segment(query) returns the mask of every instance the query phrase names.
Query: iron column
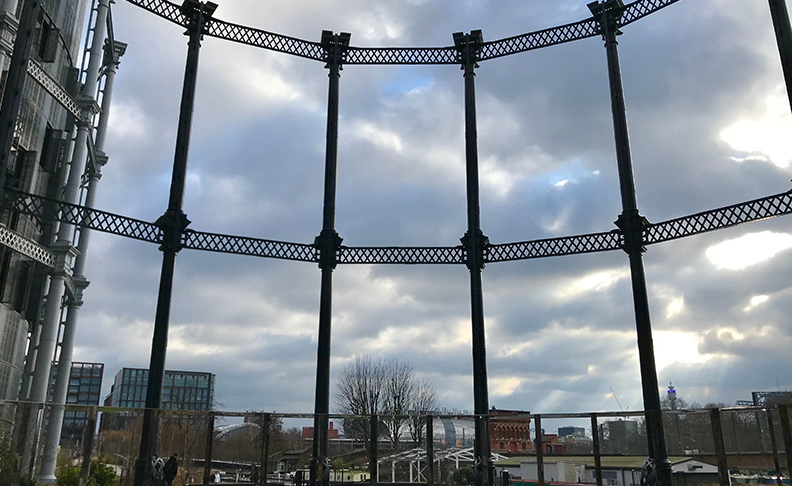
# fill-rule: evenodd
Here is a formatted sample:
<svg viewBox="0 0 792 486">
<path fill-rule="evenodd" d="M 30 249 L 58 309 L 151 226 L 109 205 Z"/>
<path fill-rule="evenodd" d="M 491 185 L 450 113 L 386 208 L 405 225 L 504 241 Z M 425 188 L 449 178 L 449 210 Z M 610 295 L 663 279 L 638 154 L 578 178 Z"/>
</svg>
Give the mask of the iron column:
<svg viewBox="0 0 792 486">
<path fill-rule="evenodd" d="M 606 49 L 617 162 L 623 211 L 616 223 L 621 230 L 624 238 L 624 249 L 629 256 L 639 356 L 649 452 L 655 464 L 658 483 L 662 486 L 671 486 L 671 467 L 667 454 L 660 405 L 660 400 L 655 361 L 648 299 L 642 255 L 643 251 L 643 228 L 648 222 L 638 212 L 629 140 L 624 96 L 618 52 L 618 21 L 624 9 L 623 0 L 607 0 L 601 3 L 595 1 L 587 5 L 599 22 Z"/>
<path fill-rule="evenodd" d="M 163 232 L 163 242 L 159 249 L 164 253 L 155 319 L 143 422 L 139 452 L 135 465 L 135 486 L 141 486 L 150 480 L 151 456 L 157 452 L 158 431 L 167 343 L 172 289 L 176 254 L 181 248 L 182 235 L 189 222 L 182 210 L 197 76 L 200 45 L 206 24 L 210 21 L 217 5 L 210 2 L 202 3 L 197 0 L 185 0 L 180 9 L 189 20 L 187 32 L 189 39 L 179 118 L 168 209 L 156 222 Z"/>
<path fill-rule="evenodd" d="M 332 307 L 332 273 L 337 264 L 337 254 L 342 241 L 335 229 L 336 180 L 337 176 L 338 123 L 339 109 L 339 80 L 345 53 L 351 37 L 348 33 L 335 34 L 331 31 L 323 31 L 321 43 L 325 51 L 329 78 L 323 212 L 323 227 L 320 235 L 315 238 L 314 246 L 319 250 L 319 266 L 321 270 L 321 284 L 317 360 L 312 458 L 310 466 L 310 486 L 327 486 L 329 482 L 328 435 L 328 423 L 330 388 L 330 362 Z"/>
<path fill-rule="evenodd" d="M 467 210 L 468 230 L 461 240 L 465 251 L 466 263 L 470 273 L 474 406 L 475 419 L 474 468 L 476 485 L 487 486 L 493 484 L 493 471 L 490 459 L 489 424 L 488 414 L 489 410 L 482 283 L 482 271 L 484 267 L 484 256 L 488 240 L 481 230 L 480 213 L 475 84 L 475 73 L 478 51 L 483 40 L 481 30 L 473 30 L 469 34 L 453 33 L 454 41 L 464 73 L 465 87 L 465 125 Z"/>
<path fill-rule="evenodd" d="M 785 0 L 769 0 L 769 4 L 782 66 L 786 84 L 786 88 L 791 108 L 792 106 L 792 27 L 790 24 L 789 14 L 787 9 Z"/>
</svg>

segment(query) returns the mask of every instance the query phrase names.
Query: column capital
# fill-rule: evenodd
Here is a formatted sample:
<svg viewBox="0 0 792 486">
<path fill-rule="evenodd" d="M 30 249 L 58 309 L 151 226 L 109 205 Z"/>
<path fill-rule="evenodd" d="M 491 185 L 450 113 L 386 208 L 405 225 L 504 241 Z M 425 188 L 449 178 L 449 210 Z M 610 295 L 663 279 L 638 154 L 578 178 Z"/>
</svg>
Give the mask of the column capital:
<svg viewBox="0 0 792 486">
<path fill-rule="evenodd" d="M 454 44 L 459 54 L 458 60 L 461 64 L 461 69 L 465 71 L 465 75 L 474 73 L 474 69 L 480 67 L 477 63 L 478 59 L 478 55 L 480 48 L 483 43 L 483 36 L 481 30 L 473 30 L 466 34 L 462 32 L 453 33 Z"/>
<path fill-rule="evenodd" d="M 93 149 L 88 160 L 87 173 L 88 178 L 94 178 L 98 180 L 102 178 L 102 168 L 108 163 L 109 158 L 104 151 Z"/>
<path fill-rule="evenodd" d="M 80 128 L 90 128 L 92 125 L 92 120 L 93 116 L 101 112 L 101 108 L 93 97 L 88 95 L 79 95 L 75 100 L 80 109 L 80 119 L 76 122 Z"/>
<path fill-rule="evenodd" d="M 201 2 L 197 0 L 184 0 L 181 6 L 182 13 L 187 17 L 188 23 L 188 34 L 199 30 L 197 33 L 202 37 L 205 31 L 207 24 L 211 19 L 218 5 L 212 2 Z"/>
<path fill-rule="evenodd" d="M 609 34 L 618 35 L 622 35 L 618 28 L 618 21 L 626 7 L 623 0 L 603 0 L 602 2 L 596 1 L 586 4 L 593 15 L 595 20 L 600 23 L 602 37 L 607 42 L 609 38 Z"/>
<path fill-rule="evenodd" d="M 351 34 L 342 32 L 337 34 L 329 30 L 323 30 L 321 36 L 321 45 L 325 51 L 325 57 L 326 63 L 325 68 L 329 68 L 336 65 L 341 71 L 341 66 L 346 59 L 346 53 L 348 49 L 351 37 Z"/>
<path fill-rule="evenodd" d="M 81 253 L 69 241 L 56 241 L 49 246 L 50 250 L 55 259 L 55 261 L 52 272 L 53 276 L 71 277 L 72 273 L 72 264 L 75 258 Z"/>
<path fill-rule="evenodd" d="M 106 39 L 104 46 L 104 55 L 103 64 L 106 68 L 112 66 L 114 68 L 120 63 L 120 59 L 125 53 L 127 47 L 127 43 L 115 41 L 110 42 L 110 39 Z"/>
</svg>

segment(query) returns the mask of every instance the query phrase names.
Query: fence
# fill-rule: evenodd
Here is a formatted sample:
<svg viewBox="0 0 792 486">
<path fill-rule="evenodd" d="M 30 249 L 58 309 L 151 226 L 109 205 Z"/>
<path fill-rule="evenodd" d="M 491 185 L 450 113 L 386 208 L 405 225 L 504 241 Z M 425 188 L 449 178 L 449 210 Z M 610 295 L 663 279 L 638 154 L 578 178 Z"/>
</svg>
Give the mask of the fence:
<svg viewBox="0 0 792 486">
<path fill-rule="evenodd" d="M 489 415 L 489 439 L 499 483 L 524 484 L 568 483 L 628 486 L 640 484 L 641 468 L 648 455 L 645 423 L 642 412 L 616 412 L 533 414 L 528 413 L 492 410 Z M 229 484 L 278 484 L 300 486 L 307 483 L 312 450 L 313 414 L 163 410 L 160 415 L 159 450 L 164 459 L 175 453 L 181 465 L 174 486 L 219 483 Z M 330 482 L 337 483 L 471 485 L 476 473 L 472 446 L 476 438 L 475 415 L 330 416 Z M 665 439 L 676 485 L 686 485 L 784 481 L 782 475 L 788 478 L 792 440 L 787 405 L 663 411 Z M 67 405 L 58 458 L 58 477 L 80 476 L 86 481 L 99 470 L 116 477 L 120 486 L 130 486 L 138 453 L 143 410 Z M 19 425 L 35 420 L 42 438 L 50 405 L 15 402 L 1 402 L 0 479 L 2 483 L 25 446 Z M 34 477 L 40 462 L 42 444 L 34 443 L 39 458 L 29 471 L 21 471 L 21 477 Z M 91 461 L 105 466 L 90 468 Z"/>
</svg>

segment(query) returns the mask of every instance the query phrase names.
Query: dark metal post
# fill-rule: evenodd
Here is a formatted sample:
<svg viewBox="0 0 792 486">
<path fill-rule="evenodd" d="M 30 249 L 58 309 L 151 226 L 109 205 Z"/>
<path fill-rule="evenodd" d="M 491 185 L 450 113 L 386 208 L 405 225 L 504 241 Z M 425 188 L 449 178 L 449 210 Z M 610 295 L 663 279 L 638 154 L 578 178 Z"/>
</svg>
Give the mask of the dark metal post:
<svg viewBox="0 0 792 486">
<path fill-rule="evenodd" d="M 597 415 L 593 412 L 591 415 L 592 438 L 593 444 L 593 451 L 595 467 L 596 486 L 603 486 L 601 458 Z"/>
<path fill-rule="evenodd" d="M 434 447 L 433 424 L 433 415 L 428 415 L 426 419 L 426 456 L 428 472 L 427 477 L 427 482 L 428 486 L 433 486 L 435 481 L 434 466 Z"/>
<path fill-rule="evenodd" d="M 605 40 L 618 170 L 623 211 L 616 222 L 624 237 L 624 249 L 629 256 L 631 275 L 643 396 L 649 451 L 656 467 L 658 483 L 662 486 L 671 486 L 671 466 L 668 460 L 662 420 L 648 299 L 642 255 L 643 251 L 643 228 L 648 223 L 639 213 L 636 200 L 624 96 L 618 52 L 618 21 L 624 8 L 623 0 L 607 0 L 601 3 L 593 2 L 587 5 L 600 23 L 602 36 Z"/>
<path fill-rule="evenodd" d="M 772 408 L 767 407 L 765 411 L 769 430 L 772 453 L 776 475 L 776 481 L 779 486 L 783 485 L 782 478 L 782 472 L 777 444 L 772 415 Z M 763 443 L 763 436 L 762 441 Z"/>
<path fill-rule="evenodd" d="M 537 463 L 537 484 L 540 486 L 545 486 L 545 480 L 543 462 L 543 451 L 542 438 L 543 434 L 541 424 L 541 415 L 535 415 L 534 418 L 536 445 L 536 451 L 535 451 Z"/>
<path fill-rule="evenodd" d="M 322 45 L 325 50 L 329 72 L 328 111 L 325 163 L 323 229 L 314 244 L 319 252 L 319 266 L 321 270 L 321 284 L 316 379 L 313 445 L 310 469 L 310 486 L 325 486 L 329 485 L 328 430 L 329 398 L 332 304 L 332 273 L 337 263 L 337 255 L 342 241 L 335 229 L 335 214 L 337 159 L 339 95 L 339 79 L 344 57 L 351 35 L 347 33 L 335 34 L 330 31 L 322 31 Z"/>
<path fill-rule="evenodd" d="M 266 486 L 268 473 L 268 464 L 270 441 L 271 414 L 265 412 L 261 418 L 262 430 L 261 429 L 262 438 L 261 458 L 260 477 L 260 483 L 262 486 Z"/>
<path fill-rule="evenodd" d="M 723 433 L 720 409 L 713 407 L 710 411 L 710 419 L 717 465 L 719 481 L 721 486 L 730 486 L 730 481 Z"/>
<path fill-rule="evenodd" d="M 208 485 L 210 481 L 211 471 L 211 466 L 213 451 L 213 442 L 214 434 L 215 416 L 215 412 L 209 412 L 207 416 L 206 436 L 204 460 L 203 483 L 204 486 Z"/>
<path fill-rule="evenodd" d="M 185 0 L 181 7 L 183 12 L 190 20 L 187 32 L 189 39 L 179 118 L 168 209 L 156 222 L 163 232 L 163 242 L 159 249 L 163 252 L 163 260 L 154 327 L 145 406 L 139 454 L 135 464 L 135 486 L 142 486 L 151 479 L 151 458 L 157 450 L 159 419 L 168 335 L 171 298 L 176 254 L 181 248 L 182 235 L 189 221 L 182 211 L 197 76 L 200 45 L 206 23 L 210 21 L 217 5 L 210 2 L 202 3 L 196 0 Z"/>
<path fill-rule="evenodd" d="M 769 4 L 782 66 L 785 79 L 787 92 L 791 108 L 792 106 L 792 29 L 785 0 L 769 0 Z"/>
<path fill-rule="evenodd" d="M 787 464 L 787 471 L 788 475 L 792 474 L 792 429 L 790 429 L 790 422 L 788 408 L 787 404 L 778 404 L 780 424 L 784 441 L 784 447 Z"/>
<path fill-rule="evenodd" d="M 370 468 L 370 481 L 372 486 L 376 486 L 378 482 L 378 427 L 378 415 L 374 414 L 370 418 L 370 435 L 369 439 L 371 444 L 370 449 L 369 462 Z"/>
<path fill-rule="evenodd" d="M 87 484 L 90 476 L 93 445 L 94 433 L 96 429 L 96 420 L 97 412 L 96 408 L 92 408 L 89 412 L 83 436 L 83 461 L 81 466 L 80 485 L 83 486 Z"/>
<path fill-rule="evenodd" d="M 469 34 L 453 33 L 454 41 L 464 73 L 465 87 L 465 128 L 468 231 L 461 239 L 466 255 L 466 264 L 470 273 L 473 373 L 475 428 L 474 457 L 474 469 L 477 486 L 488 486 L 493 484 L 494 474 L 490 456 L 489 425 L 489 410 L 483 301 L 482 273 L 486 248 L 489 242 L 482 232 L 480 221 L 480 210 L 475 83 L 475 69 L 477 65 L 478 50 L 483 42 L 481 30 L 473 30 Z"/>
<path fill-rule="evenodd" d="M 7 75 L 0 111 L 0 156 L 0 200 L 4 197 L 7 169 L 13 142 L 14 130 L 20 107 L 27 73 L 28 63 L 31 55 L 35 26 L 40 7 L 40 0 L 27 0 L 24 4 L 20 16 L 18 29 Z"/>
</svg>

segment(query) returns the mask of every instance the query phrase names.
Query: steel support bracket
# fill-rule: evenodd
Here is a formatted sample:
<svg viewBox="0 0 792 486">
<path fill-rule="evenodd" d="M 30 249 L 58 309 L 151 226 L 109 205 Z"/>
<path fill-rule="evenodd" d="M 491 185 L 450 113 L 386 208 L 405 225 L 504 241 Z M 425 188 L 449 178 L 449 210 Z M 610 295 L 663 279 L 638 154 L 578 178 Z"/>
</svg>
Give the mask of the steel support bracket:
<svg viewBox="0 0 792 486">
<path fill-rule="evenodd" d="M 322 230 L 319 236 L 316 237 L 313 246 L 319 250 L 319 267 L 335 269 L 339 261 L 341 244 L 343 240 L 335 230 Z"/>
<path fill-rule="evenodd" d="M 164 252 L 171 250 L 177 252 L 183 248 L 183 242 L 186 228 L 191 222 L 181 210 L 173 210 L 169 209 L 153 223 L 162 230 L 163 234 L 162 245 L 158 248 Z"/>
<path fill-rule="evenodd" d="M 623 236 L 624 243 L 623 250 L 628 254 L 632 254 L 633 250 L 637 250 L 641 253 L 646 251 L 644 236 L 645 230 L 652 224 L 636 210 L 623 212 L 614 223 L 620 229 Z"/>
</svg>

